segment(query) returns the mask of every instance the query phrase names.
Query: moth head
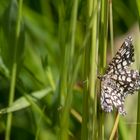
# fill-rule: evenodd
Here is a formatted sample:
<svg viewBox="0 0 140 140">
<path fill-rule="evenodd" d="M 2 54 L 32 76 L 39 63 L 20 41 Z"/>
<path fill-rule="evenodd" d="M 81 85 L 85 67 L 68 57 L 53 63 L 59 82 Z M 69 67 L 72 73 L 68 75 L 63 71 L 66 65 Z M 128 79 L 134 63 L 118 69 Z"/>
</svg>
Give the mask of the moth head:
<svg viewBox="0 0 140 140">
<path fill-rule="evenodd" d="M 104 77 L 102 75 L 98 75 L 97 78 L 101 80 L 103 80 Z"/>
</svg>

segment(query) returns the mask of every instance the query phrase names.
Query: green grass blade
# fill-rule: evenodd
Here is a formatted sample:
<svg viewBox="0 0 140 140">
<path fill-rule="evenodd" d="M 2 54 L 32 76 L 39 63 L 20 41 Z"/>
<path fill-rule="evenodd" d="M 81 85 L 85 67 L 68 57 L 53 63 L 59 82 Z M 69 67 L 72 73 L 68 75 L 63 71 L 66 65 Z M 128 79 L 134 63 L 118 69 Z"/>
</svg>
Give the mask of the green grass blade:
<svg viewBox="0 0 140 140">
<path fill-rule="evenodd" d="M 114 48 L 113 41 L 114 43 L 113 34 L 114 36 L 113 29 L 113 15 L 112 4 L 112 0 L 110 0 L 109 5 L 109 14 L 110 28 L 110 39 L 111 53 L 113 58 L 114 54 Z"/>
<path fill-rule="evenodd" d="M 98 30 L 98 2 L 99 1 L 95 0 L 93 2 L 93 7 L 92 7 L 93 9 L 92 10 L 95 15 L 94 15 L 92 28 L 91 31 L 91 42 L 90 59 L 90 65 L 89 82 L 89 96 L 90 94 L 89 101 L 89 133 L 88 131 L 89 135 L 89 140 L 96 139 L 97 139 L 97 124 L 96 126 L 97 122 L 97 98 L 96 87 L 97 71 L 97 58 L 98 46 L 98 42 L 97 38 Z"/>
<path fill-rule="evenodd" d="M 140 138 L 140 124 L 139 126 L 140 118 L 140 91 L 138 94 L 138 99 L 137 112 L 137 119 L 136 132 L 136 140 L 139 140 Z M 139 31 L 140 29 L 140 4 L 139 0 L 136 0 L 137 7 L 138 11 L 138 15 L 139 25 Z"/>
<path fill-rule="evenodd" d="M 68 54 L 66 59 L 69 65 L 69 69 L 67 69 L 67 72 L 68 76 L 67 74 L 68 79 L 67 90 L 65 101 L 65 102 L 62 113 L 60 124 L 60 135 L 59 139 L 62 140 L 66 140 L 68 139 L 69 125 L 69 115 L 72 102 L 73 93 L 72 92 L 73 86 L 75 79 L 76 73 L 74 73 L 77 72 L 77 71 L 76 67 L 78 66 L 74 67 L 74 62 L 75 40 L 75 34 L 76 26 L 77 16 L 78 4 L 78 0 L 74 0 L 76 1 L 73 1 L 73 9 L 71 15 L 70 30 L 69 34 L 71 39 L 70 42 L 70 47 L 68 43 L 67 45 L 66 54 Z M 75 68 L 76 70 L 74 70 Z"/>
<path fill-rule="evenodd" d="M 106 65 L 107 48 L 108 40 L 108 2 L 107 0 L 103 1 L 105 0 L 101 0 L 101 14 L 100 21 L 101 27 L 99 32 L 103 32 L 100 34 L 99 43 L 99 49 L 100 59 L 99 63 L 100 65 L 99 70 L 100 68 L 100 74 L 104 74 L 104 69 Z M 104 139 L 104 112 L 100 112 L 99 115 L 99 136 L 102 138 L 100 139 Z"/>
<path fill-rule="evenodd" d="M 19 4 L 18 7 L 19 5 L 17 20 L 16 27 L 15 42 L 15 47 L 13 59 L 13 63 L 11 75 L 10 91 L 9 94 L 9 106 L 11 106 L 14 100 L 15 92 L 16 79 L 17 73 L 17 51 L 18 43 L 20 32 L 20 26 L 21 18 L 22 4 L 22 0 L 19 0 Z M 7 119 L 6 132 L 5 136 L 5 140 L 10 140 L 11 129 L 12 121 L 12 113 L 8 113 Z M 12 1 L 15 2 L 16 4 L 16 1 Z"/>
<path fill-rule="evenodd" d="M 18 111 L 24 109 L 30 106 L 31 105 L 30 102 L 27 101 L 25 97 L 20 97 L 20 98 L 14 101 L 11 106 L 6 108 L 0 109 L 0 114 L 2 114 Z M 39 100 L 46 96 L 47 95 L 52 91 L 54 91 L 50 88 L 45 88 L 47 89 L 42 89 L 42 90 L 31 93 L 31 97 L 32 95 L 35 99 Z"/>
</svg>

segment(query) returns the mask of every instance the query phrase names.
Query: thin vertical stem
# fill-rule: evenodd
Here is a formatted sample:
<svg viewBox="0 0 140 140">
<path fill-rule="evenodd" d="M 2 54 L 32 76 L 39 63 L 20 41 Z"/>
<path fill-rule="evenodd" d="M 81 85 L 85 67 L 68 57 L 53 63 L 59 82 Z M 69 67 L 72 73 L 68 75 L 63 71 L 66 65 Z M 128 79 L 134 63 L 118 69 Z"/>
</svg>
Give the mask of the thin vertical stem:
<svg viewBox="0 0 140 140">
<path fill-rule="evenodd" d="M 136 126 L 136 140 L 139 140 L 140 138 L 140 124 L 139 126 L 140 118 L 140 91 L 138 95 L 138 99 L 137 112 L 137 122 L 138 122 Z"/>
<path fill-rule="evenodd" d="M 109 140 L 113 140 L 115 134 L 118 128 L 119 116 L 118 112 L 117 114 L 114 126 L 111 133 Z"/>
<path fill-rule="evenodd" d="M 17 64 L 15 62 L 13 65 L 11 79 L 10 91 L 9 100 L 9 108 L 11 106 L 14 100 L 15 85 L 16 77 L 17 68 Z M 6 132 L 5 136 L 5 140 L 10 140 L 11 129 L 12 121 L 12 113 L 8 113 L 7 119 Z"/>
<path fill-rule="evenodd" d="M 108 30 L 108 0 L 101 0 L 101 14 L 100 21 L 101 25 L 100 32 L 103 32 L 100 35 L 99 47 L 100 61 L 100 73 L 102 74 L 104 73 L 104 69 L 106 65 L 106 61 L 107 47 Z M 101 112 L 99 114 L 99 123 L 100 121 L 99 128 L 99 135 L 101 139 L 104 139 L 104 114 L 105 113 Z"/>
<path fill-rule="evenodd" d="M 88 119 L 89 121 L 88 115 L 89 101 L 88 103 L 89 95 L 89 86 L 88 82 L 89 83 L 88 79 L 89 71 L 90 62 L 89 61 L 90 52 L 90 48 L 89 45 L 90 47 L 89 39 L 90 33 L 91 29 L 90 31 L 91 26 L 90 28 L 91 24 L 90 26 L 91 23 L 87 24 L 85 37 L 83 41 L 82 51 L 85 47 L 84 56 L 84 64 L 83 68 L 84 70 L 83 74 L 84 72 L 83 76 L 86 81 L 86 84 L 84 84 L 85 86 L 84 85 L 83 98 L 83 109 L 82 113 L 83 111 L 82 116 L 82 125 L 81 140 L 89 139 L 88 138 Z M 87 22 L 90 17 L 92 13 L 92 7 L 89 6 L 92 6 L 92 1 L 88 1 L 88 9 L 87 7 L 88 11 Z M 81 50 L 80 51 L 81 53 Z"/>
<path fill-rule="evenodd" d="M 67 69 L 67 76 L 66 74 L 68 81 L 66 93 L 66 97 L 63 109 L 61 118 L 60 123 L 60 135 L 59 139 L 62 140 L 66 140 L 68 139 L 69 123 L 69 114 L 72 102 L 72 96 L 73 98 L 72 91 L 73 85 L 75 80 L 75 76 L 77 71 L 76 72 L 77 68 L 77 65 L 74 71 L 74 64 L 73 62 L 74 58 L 75 42 L 75 34 L 76 26 L 77 16 L 78 4 L 78 0 L 74 0 L 76 1 L 73 1 L 73 8 L 71 16 L 70 29 L 69 36 L 70 34 L 70 46 L 69 43 L 67 43 L 65 53 L 69 55 L 66 56 L 67 61 L 69 65 Z"/>
<path fill-rule="evenodd" d="M 15 46 L 14 59 L 12 69 L 10 88 L 9 97 L 9 106 L 11 106 L 14 100 L 15 92 L 16 78 L 17 70 L 17 66 L 16 59 L 17 59 L 16 57 L 18 40 L 20 32 L 20 25 L 22 14 L 21 15 L 22 11 L 22 1 L 24 0 L 19 0 L 19 4 L 18 7 L 19 5 L 18 12 L 16 27 L 16 33 Z M 12 113 L 8 113 L 7 119 L 6 132 L 5 136 L 5 140 L 10 140 L 11 129 L 12 121 Z"/>
<path fill-rule="evenodd" d="M 110 35 L 111 49 L 111 53 L 113 57 L 114 55 L 114 48 L 113 41 L 114 43 L 113 34 L 113 19 L 112 6 L 112 0 L 109 0 L 109 11 L 110 17 L 109 15 L 110 19 L 109 17 L 110 21 Z"/>
<path fill-rule="evenodd" d="M 90 65 L 89 82 L 89 96 L 90 94 L 89 103 L 89 140 L 95 139 L 99 139 L 96 137 L 98 136 L 97 133 L 97 102 L 96 84 L 97 72 L 97 62 L 98 42 L 97 38 L 98 30 L 98 2 L 99 1 L 95 0 L 93 1 L 92 10 L 92 11 L 94 14 L 92 22 L 91 33 L 91 41 L 90 58 Z"/>
<path fill-rule="evenodd" d="M 140 138 L 140 124 L 139 126 L 140 118 L 140 90 L 138 94 L 138 98 L 137 111 L 137 119 L 136 132 L 136 140 L 139 140 Z M 138 0 L 136 0 L 137 7 L 138 13 L 139 27 L 139 31 L 140 29 L 140 1 Z M 139 58 L 136 59 L 139 60 Z M 140 66 L 139 69 L 140 71 Z M 139 64 L 138 63 L 138 65 L 139 65 Z"/>
</svg>

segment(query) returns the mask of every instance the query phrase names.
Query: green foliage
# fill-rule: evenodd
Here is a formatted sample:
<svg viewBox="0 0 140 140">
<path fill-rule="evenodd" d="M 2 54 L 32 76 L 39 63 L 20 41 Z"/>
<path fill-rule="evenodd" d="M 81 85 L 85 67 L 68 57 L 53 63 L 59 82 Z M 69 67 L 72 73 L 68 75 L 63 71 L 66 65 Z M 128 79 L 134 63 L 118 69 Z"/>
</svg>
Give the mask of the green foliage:
<svg viewBox="0 0 140 140">
<path fill-rule="evenodd" d="M 131 113 L 126 118 L 120 118 L 119 125 L 115 123 L 116 116 L 113 113 L 105 114 L 101 111 L 99 98 L 100 92 L 99 80 L 97 80 L 97 75 L 102 74 L 106 65 L 107 51 L 111 47 L 112 55 L 114 50 L 113 45 L 113 32 L 115 33 L 114 38 L 127 32 L 138 19 L 140 9 L 139 2 L 135 3 L 130 0 L 113 0 L 113 3 L 103 0 L 74 0 L 70 1 L 66 0 L 10 0 L 1 0 L 0 3 L 0 116 L 0 139 L 10 140 L 28 140 L 32 139 L 41 140 L 69 140 L 78 140 L 109 139 L 110 135 L 114 135 L 112 128 L 118 129 L 119 138 L 124 139 L 133 139 L 137 130 L 136 138 L 140 139 L 138 134 L 139 124 L 135 130 L 125 123 L 137 117 Z M 138 119 L 136 123 L 140 122 L 139 115 L 138 111 Z M 138 61 L 136 65 L 140 64 Z M 138 49 L 137 54 L 140 52 Z"/>
</svg>

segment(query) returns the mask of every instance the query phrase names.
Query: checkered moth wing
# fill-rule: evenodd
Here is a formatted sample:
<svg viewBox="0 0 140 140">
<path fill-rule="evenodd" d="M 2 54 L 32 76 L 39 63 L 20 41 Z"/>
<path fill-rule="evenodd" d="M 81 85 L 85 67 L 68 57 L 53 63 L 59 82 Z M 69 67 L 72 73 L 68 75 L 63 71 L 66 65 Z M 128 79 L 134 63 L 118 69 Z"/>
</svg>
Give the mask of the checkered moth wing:
<svg viewBox="0 0 140 140">
<path fill-rule="evenodd" d="M 117 52 L 115 56 L 109 64 L 107 68 L 105 73 L 108 74 L 112 73 L 117 74 L 119 74 L 122 69 L 126 69 L 133 61 L 134 63 L 134 48 L 132 44 L 132 39 L 130 35 L 128 38 L 126 38 L 124 42 L 118 52 Z"/>
<path fill-rule="evenodd" d="M 133 95 L 134 91 L 139 90 L 140 86 L 140 76 L 138 71 L 136 70 L 130 70 L 128 66 L 133 62 L 134 62 L 134 48 L 132 44 L 132 38 L 130 37 L 128 37 L 124 42 L 121 47 L 112 60 L 110 64 L 109 64 L 105 73 L 106 74 L 101 77 L 100 76 L 101 82 L 101 107 L 104 111 L 109 112 L 113 111 L 113 107 L 117 108 L 118 112 L 123 115 L 127 114 L 124 108 L 124 104 L 125 98 L 129 93 Z"/>
</svg>

